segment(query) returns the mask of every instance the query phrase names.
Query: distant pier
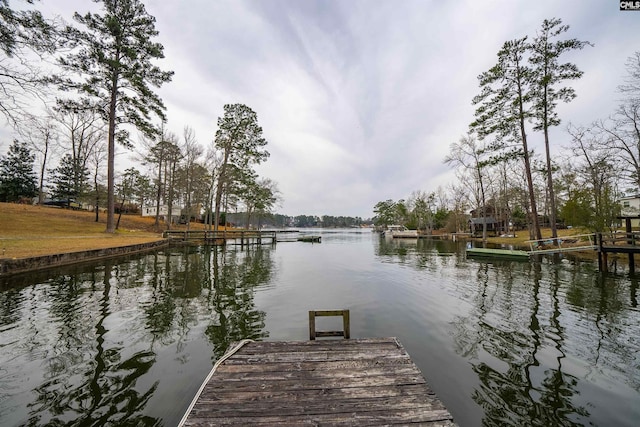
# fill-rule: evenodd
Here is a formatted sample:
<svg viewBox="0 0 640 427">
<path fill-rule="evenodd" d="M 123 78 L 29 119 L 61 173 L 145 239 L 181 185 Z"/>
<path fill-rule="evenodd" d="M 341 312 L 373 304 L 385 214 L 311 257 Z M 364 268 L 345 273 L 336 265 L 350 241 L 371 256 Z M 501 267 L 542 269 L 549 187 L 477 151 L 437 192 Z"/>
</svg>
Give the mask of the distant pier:
<svg viewBox="0 0 640 427">
<path fill-rule="evenodd" d="M 243 246 L 253 244 L 276 244 L 277 240 L 275 231 L 241 230 L 220 230 L 216 231 L 198 230 L 168 230 L 163 233 L 163 237 L 168 239 L 173 242 L 179 241 L 184 242 L 201 242 L 216 245 L 235 244 Z"/>
<path fill-rule="evenodd" d="M 625 224 L 625 232 L 613 234 L 598 233 L 596 238 L 597 244 L 599 270 L 605 272 L 608 270 L 608 253 L 622 253 L 628 255 L 629 271 L 635 274 L 635 254 L 640 254 L 640 234 L 632 231 L 632 220 L 639 220 L 640 216 L 618 216 L 617 219 L 624 220 Z"/>
</svg>

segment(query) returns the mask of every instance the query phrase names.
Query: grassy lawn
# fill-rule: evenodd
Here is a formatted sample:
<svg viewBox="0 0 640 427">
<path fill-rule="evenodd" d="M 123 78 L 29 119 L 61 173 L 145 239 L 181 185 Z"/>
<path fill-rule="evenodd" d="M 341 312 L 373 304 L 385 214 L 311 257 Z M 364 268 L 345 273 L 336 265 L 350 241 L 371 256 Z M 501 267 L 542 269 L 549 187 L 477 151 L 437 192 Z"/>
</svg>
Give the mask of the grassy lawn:
<svg viewBox="0 0 640 427">
<path fill-rule="evenodd" d="M 137 215 L 123 215 L 118 229 L 115 234 L 106 234 L 106 214 L 100 213 L 99 222 L 95 222 L 95 213 L 83 211 L 75 211 L 53 207 L 0 203 L 0 258 L 19 258 L 121 246 L 144 243 L 162 239 L 161 233 L 155 231 L 154 218 L 144 217 Z M 192 229 L 203 228 L 203 224 L 191 224 Z"/>
</svg>

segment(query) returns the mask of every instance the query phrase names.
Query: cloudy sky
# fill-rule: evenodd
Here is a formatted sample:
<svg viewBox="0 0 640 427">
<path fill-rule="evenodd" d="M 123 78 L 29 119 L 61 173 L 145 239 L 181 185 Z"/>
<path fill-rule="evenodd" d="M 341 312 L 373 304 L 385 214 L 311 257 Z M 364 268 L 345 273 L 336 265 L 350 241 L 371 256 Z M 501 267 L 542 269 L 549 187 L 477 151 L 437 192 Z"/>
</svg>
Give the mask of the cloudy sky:
<svg viewBox="0 0 640 427">
<path fill-rule="evenodd" d="M 620 12 L 618 0 L 541 0 L 533 1 L 339 0 L 145 0 L 148 12 L 156 17 L 160 43 L 164 45 L 166 58 L 160 65 L 175 72 L 174 80 L 159 91 L 167 107 L 169 129 L 180 135 L 185 124 L 193 127 L 201 145 L 210 145 L 225 103 L 244 103 L 256 111 L 272 157 L 258 169 L 261 175 L 277 181 L 284 200 L 278 211 L 285 214 L 321 214 L 371 217 L 374 204 L 381 200 L 406 198 L 415 190 L 433 191 L 454 181 L 453 172 L 442 162 L 451 144 L 464 134 L 473 118 L 472 97 L 478 93 L 477 76 L 495 64 L 497 52 L 505 41 L 527 35 L 534 37 L 544 18 L 558 17 L 571 26 L 568 36 L 592 42 L 594 46 L 566 57 L 586 73 L 574 86 L 579 98 L 559 110 L 564 123 L 552 135 L 554 145 L 566 143 L 565 123 L 585 124 L 610 115 L 617 102 L 616 87 L 624 76 L 626 59 L 640 47 L 640 12 Z M 73 11 L 85 12 L 95 6 L 87 0 L 41 0 L 40 7 L 46 15 L 58 14 L 69 21 Z M 534 147 L 540 147 L 541 135 L 532 135 Z M 125 165 L 127 156 L 121 155 L 118 161 Z"/>
</svg>

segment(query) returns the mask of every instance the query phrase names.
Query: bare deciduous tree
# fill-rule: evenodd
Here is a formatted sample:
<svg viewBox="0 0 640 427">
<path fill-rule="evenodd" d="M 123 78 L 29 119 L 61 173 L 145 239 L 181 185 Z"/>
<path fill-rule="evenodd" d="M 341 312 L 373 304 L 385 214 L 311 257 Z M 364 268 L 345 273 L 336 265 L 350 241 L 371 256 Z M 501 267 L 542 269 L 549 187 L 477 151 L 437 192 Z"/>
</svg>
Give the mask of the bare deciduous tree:
<svg viewBox="0 0 640 427">
<path fill-rule="evenodd" d="M 481 208 L 483 213 L 483 243 L 486 243 L 487 238 L 486 207 L 486 202 L 483 169 L 484 160 L 481 156 L 483 151 L 472 134 L 467 134 L 460 139 L 459 142 L 451 144 L 449 153 L 445 158 L 444 162 L 448 164 L 460 166 L 470 174 L 472 178 L 472 182 L 477 186 L 478 192 L 473 192 L 476 196 L 475 204 L 477 208 Z"/>
<path fill-rule="evenodd" d="M 45 196 L 44 188 L 46 179 L 45 177 L 49 161 L 59 147 L 59 131 L 51 114 L 43 117 L 33 116 L 26 116 L 22 126 L 18 129 L 20 133 L 36 155 L 36 160 L 38 164 L 39 173 L 38 182 L 38 203 L 43 205 Z"/>
</svg>

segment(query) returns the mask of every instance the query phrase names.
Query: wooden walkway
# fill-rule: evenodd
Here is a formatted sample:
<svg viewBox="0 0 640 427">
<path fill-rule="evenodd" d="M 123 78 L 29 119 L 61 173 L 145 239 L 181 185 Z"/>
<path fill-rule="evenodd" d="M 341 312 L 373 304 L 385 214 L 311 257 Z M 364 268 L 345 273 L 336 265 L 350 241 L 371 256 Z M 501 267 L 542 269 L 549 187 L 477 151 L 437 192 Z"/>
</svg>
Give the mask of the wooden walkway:
<svg viewBox="0 0 640 427">
<path fill-rule="evenodd" d="M 615 254 L 619 253 L 628 255 L 629 269 L 631 273 L 635 273 L 635 255 L 640 253 L 640 235 L 633 232 L 627 232 L 625 233 L 619 233 L 615 235 L 600 233 L 599 232 L 597 237 L 598 245 L 597 245 L 599 269 L 604 272 L 608 271 L 608 254 L 611 253 Z"/>
<path fill-rule="evenodd" d="M 222 230 L 218 231 L 196 230 L 170 230 L 164 231 L 163 236 L 171 241 L 194 241 L 221 245 L 230 243 L 239 245 L 260 244 L 266 243 L 275 244 L 277 241 L 277 233 L 273 231 L 243 230 Z"/>
<path fill-rule="evenodd" d="M 191 409 L 182 420 L 180 426 L 244 425 L 258 426 L 341 425 L 358 426 L 408 424 L 431 426 L 455 426 L 451 415 L 427 385 L 424 378 L 403 347 L 395 338 L 377 338 L 373 339 L 332 340 L 289 342 L 249 342 L 217 367 L 201 390 Z"/>
<path fill-rule="evenodd" d="M 530 251 L 528 253 L 532 255 L 539 254 L 549 254 L 582 251 L 596 250 L 596 235 L 592 234 L 571 235 L 557 238 L 556 239 L 550 238 L 535 240 L 528 240 L 523 243 L 529 243 L 530 247 Z"/>
</svg>

